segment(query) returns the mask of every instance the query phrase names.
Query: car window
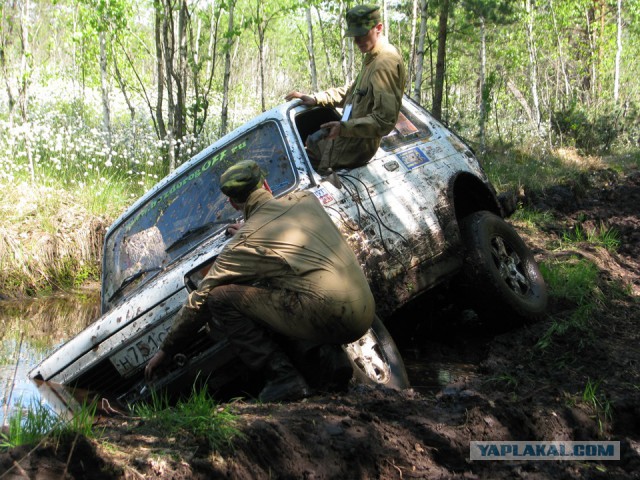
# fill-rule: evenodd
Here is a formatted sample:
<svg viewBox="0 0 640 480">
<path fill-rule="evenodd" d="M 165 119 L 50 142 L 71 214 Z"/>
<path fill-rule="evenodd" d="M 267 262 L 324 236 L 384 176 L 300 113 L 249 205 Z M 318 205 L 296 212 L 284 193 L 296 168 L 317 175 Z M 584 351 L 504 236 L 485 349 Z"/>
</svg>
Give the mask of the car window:
<svg viewBox="0 0 640 480">
<path fill-rule="evenodd" d="M 213 152 L 175 179 L 138 208 L 109 235 L 105 243 L 103 284 L 104 304 L 118 299 L 124 291 L 151 278 L 170 263 L 216 232 L 220 231 L 241 217 L 241 212 L 236 211 L 219 189 L 219 176 L 230 166 L 241 160 L 251 159 L 257 162 L 267 174 L 267 181 L 276 196 L 291 188 L 295 183 L 296 179 L 280 129 L 275 122 L 266 122 Z"/>
<path fill-rule="evenodd" d="M 432 132 L 424 122 L 416 116 L 411 113 L 404 105 L 399 113 L 398 120 L 394 129 L 381 140 L 381 147 L 388 152 L 393 151 L 401 147 L 414 143 L 418 141 L 423 142 L 427 140 L 432 136 Z"/>
</svg>

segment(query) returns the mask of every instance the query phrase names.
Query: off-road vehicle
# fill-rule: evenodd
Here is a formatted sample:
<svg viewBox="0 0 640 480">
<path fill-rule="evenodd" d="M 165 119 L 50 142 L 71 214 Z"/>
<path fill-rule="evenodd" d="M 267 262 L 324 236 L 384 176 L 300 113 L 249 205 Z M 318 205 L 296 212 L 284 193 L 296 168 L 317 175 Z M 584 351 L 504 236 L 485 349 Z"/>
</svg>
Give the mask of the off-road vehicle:
<svg viewBox="0 0 640 480">
<path fill-rule="evenodd" d="M 167 176 L 128 209 L 108 230 L 104 244 L 101 300 L 102 316 L 33 369 L 31 378 L 114 394 L 126 402 L 137 400 L 148 391 L 142 379 L 144 366 L 157 350 L 189 291 L 196 287 L 227 242 L 226 227 L 238 220 L 238 214 L 219 190 L 219 176 L 230 165 L 242 159 L 256 160 L 267 173 L 267 180 L 276 198 L 301 188 L 313 192 L 356 253 L 376 299 L 378 321 L 362 339 L 345 347 L 355 367 L 355 378 L 397 387 L 408 386 L 402 359 L 384 324 L 397 309 L 445 282 L 462 278 L 467 287 L 458 300 L 474 307 L 480 314 L 510 321 L 542 315 L 547 299 L 544 282 L 532 254 L 513 228 L 503 220 L 505 213 L 494 189 L 469 146 L 417 104 L 405 97 L 396 128 L 383 139 L 376 156 L 365 166 L 322 176 L 311 167 L 304 141 L 324 123 L 341 117 L 333 108 L 304 106 L 295 100 L 264 113 L 219 140 Z M 156 386 L 191 380 L 195 371 L 215 389 L 221 389 L 239 375 L 238 363 L 226 339 L 213 331 L 203 330 L 183 352 L 177 355 Z"/>
</svg>

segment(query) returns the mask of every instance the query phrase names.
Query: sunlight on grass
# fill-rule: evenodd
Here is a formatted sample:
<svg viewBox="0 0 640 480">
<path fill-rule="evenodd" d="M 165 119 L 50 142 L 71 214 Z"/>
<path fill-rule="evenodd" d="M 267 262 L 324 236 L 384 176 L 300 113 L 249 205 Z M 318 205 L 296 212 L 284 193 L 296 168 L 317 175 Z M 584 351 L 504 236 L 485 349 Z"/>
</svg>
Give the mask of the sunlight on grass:
<svg viewBox="0 0 640 480">
<path fill-rule="evenodd" d="M 611 252 L 616 251 L 620 245 L 620 236 L 617 230 L 611 227 L 607 227 L 602 221 L 599 226 L 594 228 L 586 228 L 583 224 L 579 223 L 569 231 L 563 233 L 559 248 L 565 248 L 569 246 L 584 243 L 588 243 L 594 246 L 604 248 Z"/>
<path fill-rule="evenodd" d="M 171 406 L 166 395 L 153 393 L 150 402 L 137 404 L 132 407 L 133 412 L 137 415 L 156 425 L 167 435 L 172 435 L 185 431 L 197 436 L 204 437 L 212 448 L 217 450 L 223 447 L 232 447 L 233 439 L 241 434 L 234 426 L 236 417 L 230 411 L 230 406 L 220 406 L 208 392 L 206 388 L 196 389 L 195 386 L 188 399 L 179 401 L 175 406 Z"/>
<path fill-rule="evenodd" d="M 598 285 L 598 269 L 593 263 L 583 260 L 570 259 L 563 261 L 544 262 L 539 265 L 550 292 L 551 296 L 561 300 L 570 302 L 576 306 L 568 318 L 553 318 L 550 326 L 540 338 L 536 344 L 536 348 L 544 350 L 551 346 L 556 339 L 570 332 L 588 332 L 593 312 L 602 304 L 603 295 Z"/>
<path fill-rule="evenodd" d="M 589 378 L 582 394 L 582 402 L 592 409 L 597 420 L 600 434 L 604 433 L 607 424 L 611 423 L 613 420 L 613 409 L 605 394 L 600 391 L 601 381 L 593 381 Z"/>
<path fill-rule="evenodd" d="M 68 420 L 63 418 L 42 404 L 33 403 L 27 408 L 23 408 L 9 417 L 6 430 L 0 431 L 0 449 L 8 449 L 23 445 L 32 445 L 47 437 L 56 442 L 63 436 L 80 434 L 90 438 L 96 436 L 93 427 L 97 407 L 96 402 L 85 404 Z"/>
</svg>

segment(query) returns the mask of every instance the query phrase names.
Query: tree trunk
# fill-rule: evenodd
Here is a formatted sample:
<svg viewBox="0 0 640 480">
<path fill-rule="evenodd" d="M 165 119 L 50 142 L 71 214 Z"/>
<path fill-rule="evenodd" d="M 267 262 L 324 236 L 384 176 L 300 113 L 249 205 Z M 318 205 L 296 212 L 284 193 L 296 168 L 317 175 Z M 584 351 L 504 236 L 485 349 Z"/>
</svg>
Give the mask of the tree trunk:
<svg viewBox="0 0 640 480">
<path fill-rule="evenodd" d="M 174 112 L 174 137 L 176 141 L 172 157 L 173 162 L 170 165 L 170 170 L 174 170 L 178 165 L 182 143 L 184 137 L 186 132 L 186 95 L 188 84 L 187 30 L 189 19 L 187 0 L 181 0 L 178 15 L 178 58 L 174 78 L 176 89 L 176 102 Z"/>
<path fill-rule="evenodd" d="M 345 29 L 345 22 L 341 20 L 340 27 L 341 61 L 343 77 L 345 80 L 345 84 L 350 84 L 352 80 L 352 76 L 351 74 L 353 62 L 349 62 L 349 53 L 352 51 L 348 48 L 354 42 L 348 42 L 349 38 L 345 37 L 346 30 Z M 347 7 L 344 0 L 341 0 L 339 10 L 339 18 L 344 19 Z"/>
<path fill-rule="evenodd" d="M 29 0 L 23 0 L 20 18 L 21 61 L 20 68 L 20 76 L 18 82 L 18 103 L 23 122 L 28 121 L 29 86 L 31 75 L 31 56 L 29 40 Z"/>
<path fill-rule="evenodd" d="M 537 67 L 537 56 L 533 29 L 534 25 L 534 15 L 533 6 L 531 0 L 525 0 L 525 6 L 527 14 L 526 28 L 527 40 L 527 44 L 529 56 L 529 80 L 533 105 L 532 113 L 533 115 L 534 126 L 537 132 L 540 127 L 540 114 L 538 90 Z"/>
<path fill-rule="evenodd" d="M 487 115 L 487 96 L 485 90 L 486 66 L 486 30 L 484 18 L 480 17 L 479 19 L 480 23 L 480 65 L 478 86 L 479 92 L 479 136 L 481 148 L 481 152 L 485 150 L 485 127 Z"/>
<path fill-rule="evenodd" d="M 406 82 L 405 91 L 410 93 L 411 89 L 411 80 L 413 76 L 414 72 L 415 58 L 415 42 L 417 22 L 418 0 L 413 0 L 412 3 L 411 31 L 410 41 L 409 60 Z"/>
<path fill-rule="evenodd" d="M 622 4 L 622 0 L 617 0 L 617 44 L 615 60 L 614 83 L 614 102 L 617 106 L 619 97 L 620 69 L 620 62 L 622 51 L 622 21 L 621 14 Z"/>
<path fill-rule="evenodd" d="M 553 23 L 554 27 L 554 32 L 557 40 L 559 60 L 562 74 L 563 75 L 565 90 L 565 96 L 568 98 L 571 94 L 571 89 L 568 77 L 566 70 L 566 66 L 563 51 L 561 39 L 557 25 L 555 10 L 553 3 L 553 0 L 549 0 L 549 6 L 552 16 Z"/>
<path fill-rule="evenodd" d="M 164 15 L 161 0 L 157 0 L 154 5 L 155 7 L 155 27 L 156 59 L 157 91 L 157 95 L 155 111 L 155 122 L 157 126 L 157 132 L 159 139 L 163 139 L 167 137 L 166 126 L 163 111 L 165 84 L 164 50 L 163 43 L 163 33 Z"/>
<path fill-rule="evenodd" d="M 381 21 L 385 27 L 386 36 L 390 38 L 390 32 L 391 34 L 389 18 L 388 17 L 387 2 L 386 0 L 382 0 L 382 12 Z"/>
<path fill-rule="evenodd" d="M 414 89 L 412 97 L 413 100 L 421 104 L 422 100 L 421 96 L 424 63 L 426 28 L 428 19 L 427 16 L 427 0 L 420 0 L 421 17 L 420 30 L 418 44 L 418 48 L 416 54 L 416 59 L 415 76 Z"/>
<path fill-rule="evenodd" d="M 220 137 L 224 136 L 227 132 L 228 124 L 229 87 L 231 71 L 231 53 L 234 41 L 233 33 L 234 29 L 234 16 L 235 0 L 229 1 L 229 13 L 227 35 L 227 42 L 225 46 L 225 68 L 223 78 L 223 96 L 221 114 Z"/>
<path fill-rule="evenodd" d="M 330 80 L 330 85 L 334 87 L 337 83 L 334 76 L 334 69 L 332 60 L 332 56 L 326 40 L 328 38 L 325 32 L 324 25 L 321 15 L 320 11 L 316 5 L 315 7 L 316 13 L 317 15 L 321 33 L 321 37 L 323 40 L 324 49 L 326 58 L 328 72 L 328 76 Z"/>
<path fill-rule="evenodd" d="M 101 91 L 103 114 L 103 128 L 106 135 L 107 145 L 110 152 L 111 148 L 111 134 L 110 109 L 107 64 L 106 37 L 106 32 L 102 30 L 98 32 L 99 40 L 99 44 L 100 50 L 99 54 L 100 74 Z"/>
<path fill-rule="evenodd" d="M 264 44 L 265 32 L 260 27 L 259 34 L 259 71 L 260 89 L 261 107 L 261 111 L 264 112 L 266 111 L 265 91 L 264 85 L 265 86 L 264 60 Z"/>
<path fill-rule="evenodd" d="M 309 63 L 311 78 L 312 91 L 317 91 L 318 87 L 317 74 L 315 58 L 314 42 L 313 29 L 313 25 L 311 12 L 311 8 L 307 6 L 306 10 L 306 14 L 308 30 L 308 45 Z"/>
<path fill-rule="evenodd" d="M 434 91 L 433 98 L 432 113 L 439 122 L 442 118 L 442 108 L 444 85 L 446 62 L 446 47 L 447 31 L 449 7 L 449 0 L 442 0 L 439 18 L 438 45 Z"/>
</svg>

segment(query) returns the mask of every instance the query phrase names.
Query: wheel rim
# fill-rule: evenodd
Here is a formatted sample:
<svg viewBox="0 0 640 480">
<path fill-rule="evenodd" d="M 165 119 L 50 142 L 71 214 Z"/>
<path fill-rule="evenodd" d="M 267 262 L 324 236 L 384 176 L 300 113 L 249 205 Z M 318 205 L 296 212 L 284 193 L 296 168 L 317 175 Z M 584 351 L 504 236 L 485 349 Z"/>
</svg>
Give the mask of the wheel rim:
<svg viewBox="0 0 640 480">
<path fill-rule="evenodd" d="M 391 379 L 391 373 L 389 365 L 384 355 L 379 346 L 376 338 L 370 330 L 362 337 L 356 341 L 345 346 L 347 352 L 357 368 L 366 376 L 377 383 L 381 384 L 385 384 Z"/>
<path fill-rule="evenodd" d="M 493 260 L 501 278 L 512 291 L 521 296 L 526 296 L 531 290 L 531 284 L 526 274 L 525 265 L 516 251 L 501 236 L 494 236 L 491 241 L 491 249 Z"/>
</svg>

